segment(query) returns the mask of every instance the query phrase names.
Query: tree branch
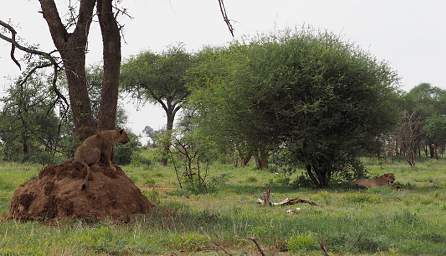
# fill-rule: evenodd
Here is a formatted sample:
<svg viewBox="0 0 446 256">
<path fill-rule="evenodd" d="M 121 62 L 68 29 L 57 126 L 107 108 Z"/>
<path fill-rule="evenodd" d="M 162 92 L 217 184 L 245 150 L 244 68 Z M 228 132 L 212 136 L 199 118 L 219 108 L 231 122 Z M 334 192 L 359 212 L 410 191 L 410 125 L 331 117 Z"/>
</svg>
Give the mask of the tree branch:
<svg viewBox="0 0 446 256">
<path fill-rule="evenodd" d="M 16 42 L 16 35 L 17 33 L 13 27 L 6 23 L 0 20 L 0 25 L 2 26 L 11 32 L 11 39 L 10 39 L 12 42 Z M 14 43 L 12 43 L 11 46 L 10 56 L 11 58 L 19 68 L 20 69 L 21 69 L 21 65 L 20 64 L 15 57 L 14 54 L 16 46 Z M 0 37 L 4 35 L 0 34 Z M 5 38 L 4 40 L 6 40 Z"/>
<path fill-rule="evenodd" d="M 255 245 L 257 249 L 260 254 L 260 255 L 264 256 L 266 255 L 260 246 L 257 240 L 255 239 L 257 238 L 251 237 L 247 239 L 251 241 L 252 241 Z"/>
<path fill-rule="evenodd" d="M 234 38 L 234 30 L 232 25 L 228 17 L 226 12 L 226 8 L 224 4 L 224 0 L 218 0 L 218 1 L 220 8 L 220 9 L 223 19 L 227 26 L 229 30 L 229 31 Z"/>
<path fill-rule="evenodd" d="M 79 15 L 75 30 L 74 30 L 73 34 L 77 35 L 78 36 L 82 36 L 86 41 L 89 33 L 89 28 L 92 21 L 93 14 L 93 10 L 96 2 L 96 0 L 81 0 L 78 15 Z"/>
<path fill-rule="evenodd" d="M 55 44 L 58 49 L 62 49 L 65 43 L 68 39 L 69 35 L 65 27 L 62 22 L 54 0 L 39 0 L 42 10 L 43 15 L 48 25 L 53 39 Z"/>
<path fill-rule="evenodd" d="M 0 38 L 12 44 L 11 56 L 12 60 L 21 68 L 21 67 L 14 55 L 15 48 L 30 54 L 39 56 L 49 61 L 35 66 L 27 73 L 19 84 L 20 86 L 26 83 L 29 78 L 39 69 L 48 67 L 53 66 L 53 70 L 52 89 L 56 93 L 57 97 L 56 102 L 61 102 L 63 108 L 65 112 L 69 110 L 69 105 L 67 100 L 63 94 L 60 91 L 57 86 L 58 73 L 61 68 L 57 60 L 51 54 L 57 51 L 53 51 L 49 53 L 38 50 L 28 47 L 24 46 L 17 42 L 15 37 L 16 31 L 12 26 L 5 22 L 0 20 L 0 25 L 11 31 L 12 37 L 10 38 L 0 33 Z"/>
<path fill-rule="evenodd" d="M 148 91 L 151 97 L 157 101 L 157 102 L 161 104 L 163 108 L 166 112 L 167 114 L 169 111 L 169 110 L 167 106 L 161 99 L 161 97 L 156 96 L 152 90 L 148 89 Z"/>
</svg>

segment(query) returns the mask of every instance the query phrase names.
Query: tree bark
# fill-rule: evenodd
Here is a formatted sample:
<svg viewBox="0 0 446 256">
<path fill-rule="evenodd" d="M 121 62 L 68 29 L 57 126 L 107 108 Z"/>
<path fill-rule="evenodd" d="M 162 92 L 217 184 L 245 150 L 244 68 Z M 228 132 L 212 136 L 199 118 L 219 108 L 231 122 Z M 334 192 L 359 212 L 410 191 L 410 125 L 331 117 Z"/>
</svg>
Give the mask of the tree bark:
<svg viewBox="0 0 446 256">
<path fill-rule="evenodd" d="M 167 118 L 166 129 L 166 133 L 167 131 L 170 135 L 172 133 L 175 115 L 176 114 L 172 108 L 167 108 L 166 113 Z M 171 145 L 170 142 L 170 138 L 167 143 L 164 145 L 165 155 L 161 160 L 161 164 L 164 166 L 167 166 L 168 162 L 167 155 L 169 151 Z"/>
<path fill-rule="evenodd" d="M 309 177 L 316 187 L 321 187 L 319 188 L 327 187 L 330 179 L 331 178 L 331 174 L 329 172 L 321 170 L 316 170 L 313 165 L 307 164 L 305 167 L 306 170 Z"/>
<path fill-rule="evenodd" d="M 267 169 L 268 167 L 268 152 L 266 149 L 262 148 L 258 148 L 256 151 L 256 153 L 254 155 L 256 163 L 256 168 L 260 170 Z"/>
<path fill-rule="evenodd" d="M 54 0 L 39 0 L 44 18 L 48 25 L 51 35 L 53 41 L 62 58 L 67 79 L 70 102 L 73 115 L 76 137 L 81 140 L 85 139 L 96 131 L 96 125 L 92 113 L 90 100 L 88 94 L 85 72 L 85 52 L 87 45 L 87 40 L 96 0 L 80 0 L 78 21 L 76 25 L 75 29 L 72 33 L 68 33 L 66 29 L 62 23 Z"/>
<path fill-rule="evenodd" d="M 97 0 L 97 12 L 99 19 L 103 43 L 103 57 L 104 63 L 102 83 L 100 108 L 98 116 L 98 130 L 114 129 L 116 124 L 118 93 L 121 58 L 121 47 L 120 28 L 119 28 L 112 9 L 112 0 Z"/>
</svg>

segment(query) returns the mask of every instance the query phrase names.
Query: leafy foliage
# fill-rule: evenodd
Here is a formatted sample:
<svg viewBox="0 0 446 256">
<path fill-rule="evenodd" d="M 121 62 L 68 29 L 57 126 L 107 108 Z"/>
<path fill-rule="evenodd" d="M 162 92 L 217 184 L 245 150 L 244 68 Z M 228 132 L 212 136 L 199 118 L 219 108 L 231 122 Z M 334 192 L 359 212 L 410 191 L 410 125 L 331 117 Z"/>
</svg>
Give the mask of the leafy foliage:
<svg viewBox="0 0 446 256">
<path fill-rule="evenodd" d="M 133 154 L 134 154 L 141 148 L 141 144 L 138 139 L 138 136 L 133 133 L 129 131 L 127 131 L 128 136 L 129 138 L 129 142 L 125 144 L 118 145 L 115 147 L 113 160 L 116 164 L 120 164 L 124 165 L 126 164 L 130 164 L 133 158 Z"/>
<path fill-rule="evenodd" d="M 53 109 L 52 94 L 46 88 L 46 81 L 44 76 L 36 74 L 28 79 L 25 83 L 22 76 L 7 90 L 7 95 L 1 99 L 4 104 L 3 109 L 0 115 L 0 138 L 2 142 L 2 156 L 4 160 L 13 161 L 29 161 L 43 163 L 49 163 L 54 161 L 54 155 L 57 149 L 59 137 L 58 130 L 59 120 Z"/>
<path fill-rule="evenodd" d="M 200 125 L 221 145 L 226 147 L 246 143 L 259 152 L 269 152 L 279 146 L 287 148 L 292 154 L 291 161 L 304 167 L 315 184 L 319 186 L 327 186 L 332 174 L 343 170 L 347 163 L 351 162 L 384 132 L 391 129 L 396 122 L 397 113 L 393 111 L 394 99 L 398 97 L 396 89 L 397 76 L 385 63 L 378 61 L 371 55 L 329 33 L 320 33 L 304 30 L 299 32 L 277 36 L 263 37 L 248 43 L 236 43 L 226 48 L 214 49 L 205 49 L 198 57 L 198 65 L 191 69 L 190 75 L 197 78 L 190 83 L 193 91 L 192 102 L 200 114 Z"/>
<path fill-rule="evenodd" d="M 154 53 L 147 51 L 131 58 L 121 67 L 121 86 L 124 91 L 128 92 L 136 99 L 141 102 L 150 102 L 160 104 L 166 113 L 166 131 L 170 132 L 173 128 L 175 117 L 178 112 L 183 106 L 185 100 L 189 93 L 185 86 L 186 82 L 184 74 L 193 61 L 191 55 L 185 52 L 181 44 L 170 48 L 166 51 L 160 54 Z M 162 158 L 163 165 L 167 165 L 167 158 Z M 166 153 L 168 152 L 169 144 L 164 145 L 164 146 Z"/>
</svg>

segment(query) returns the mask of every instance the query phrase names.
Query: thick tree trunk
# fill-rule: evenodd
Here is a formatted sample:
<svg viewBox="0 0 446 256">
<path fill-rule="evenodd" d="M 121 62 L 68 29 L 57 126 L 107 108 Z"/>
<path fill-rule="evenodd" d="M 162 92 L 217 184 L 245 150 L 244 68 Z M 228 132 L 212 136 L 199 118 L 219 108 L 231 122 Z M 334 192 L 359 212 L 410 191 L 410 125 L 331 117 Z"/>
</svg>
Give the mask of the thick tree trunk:
<svg viewBox="0 0 446 256">
<path fill-rule="evenodd" d="M 103 52 L 104 68 L 101 92 L 101 99 L 100 108 L 98 116 L 98 130 L 114 129 L 116 124 L 118 93 L 121 58 L 121 45 L 120 30 L 113 14 L 112 5 L 112 0 L 98 0 L 97 5 L 97 12 L 99 19 L 103 42 Z"/>
<path fill-rule="evenodd" d="M 70 104 L 72 110 L 75 132 L 76 137 L 81 141 L 96 132 L 96 124 L 93 118 L 90 101 L 88 93 L 85 70 L 85 55 L 83 52 L 69 51 L 65 51 L 61 52 L 65 67 L 65 71 L 67 79 Z"/>
<path fill-rule="evenodd" d="M 75 129 L 75 133 L 78 139 L 82 140 L 92 134 L 96 131 L 96 125 L 92 114 L 90 100 L 88 94 L 85 73 L 85 53 L 90 26 L 92 20 L 93 12 L 96 0 L 80 0 L 78 21 L 74 30 L 72 33 L 68 33 L 66 29 L 62 23 L 54 0 L 39 0 L 44 18 L 47 23 L 54 43 L 62 58 L 67 79 L 70 102 L 74 120 Z"/>
</svg>

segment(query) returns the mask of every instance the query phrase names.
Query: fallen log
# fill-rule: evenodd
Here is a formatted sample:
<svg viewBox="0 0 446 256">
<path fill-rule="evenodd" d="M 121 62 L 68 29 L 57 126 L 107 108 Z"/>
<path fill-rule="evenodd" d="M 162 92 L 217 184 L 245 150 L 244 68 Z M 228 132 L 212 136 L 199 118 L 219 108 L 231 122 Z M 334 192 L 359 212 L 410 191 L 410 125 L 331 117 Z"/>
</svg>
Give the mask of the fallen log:
<svg viewBox="0 0 446 256">
<path fill-rule="evenodd" d="M 269 202 L 269 206 L 286 206 L 293 205 L 301 203 L 305 203 L 309 204 L 313 206 L 317 206 L 319 205 L 315 202 L 310 200 L 298 198 L 285 198 L 285 199 L 279 202 L 272 202 L 271 200 L 267 201 Z M 263 199 L 258 198 L 257 201 L 258 205 L 259 204 L 265 205 L 265 200 Z M 268 198 L 269 200 L 269 197 Z"/>
</svg>

